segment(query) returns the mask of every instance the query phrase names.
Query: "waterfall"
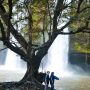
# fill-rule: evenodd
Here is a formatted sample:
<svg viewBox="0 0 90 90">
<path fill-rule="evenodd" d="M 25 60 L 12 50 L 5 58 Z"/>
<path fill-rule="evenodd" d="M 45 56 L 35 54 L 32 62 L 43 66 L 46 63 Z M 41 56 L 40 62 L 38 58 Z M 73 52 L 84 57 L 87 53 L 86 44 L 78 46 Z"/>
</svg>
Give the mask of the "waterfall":
<svg viewBox="0 0 90 90">
<path fill-rule="evenodd" d="M 47 55 L 43 57 L 45 58 L 42 59 L 42 61 L 40 65 L 39 71 L 41 72 L 42 71 L 42 67 L 43 65 L 43 70 L 44 72 L 50 70 L 48 71 L 52 71 L 50 72 L 54 71 L 56 75 L 64 77 L 62 76 L 69 76 L 71 72 L 69 70 L 69 66 L 67 65 L 69 65 L 68 61 L 68 57 L 69 43 L 69 35 L 58 35 L 52 44 L 48 51 Z M 63 32 L 68 32 L 68 28 L 67 28 L 63 30 L 65 31 Z"/>
<path fill-rule="evenodd" d="M 23 61 L 22 61 L 18 55 L 9 49 L 8 48 L 6 59 L 5 66 L 7 69 L 8 70 L 21 70 L 23 68 L 21 66 Z"/>
<path fill-rule="evenodd" d="M 0 55 L 1 59 L 4 55 L 5 58 L 3 58 L 4 62 L 4 64 L 1 64 L 0 67 L 0 82 L 8 82 L 15 81 L 19 81 L 24 77 L 27 67 L 26 61 L 25 63 L 23 60 L 21 60 L 20 56 L 15 53 L 9 49 L 5 49 L 3 54 L 1 57 Z"/>
<path fill-rule="evenodd" d="M 0 70 L 14 71 L 17 72 L 17 71 L 24 72 L 26 71 L 26 66 L 27 68 L 26 62 L 25 62 L 22 60 L 21 60 L 20 56 L 15 53 L 9 49 L 7 49 L 7 52 L 5 60 L 5 64 L 1 66 L 0 65 Z"/>
</svg>

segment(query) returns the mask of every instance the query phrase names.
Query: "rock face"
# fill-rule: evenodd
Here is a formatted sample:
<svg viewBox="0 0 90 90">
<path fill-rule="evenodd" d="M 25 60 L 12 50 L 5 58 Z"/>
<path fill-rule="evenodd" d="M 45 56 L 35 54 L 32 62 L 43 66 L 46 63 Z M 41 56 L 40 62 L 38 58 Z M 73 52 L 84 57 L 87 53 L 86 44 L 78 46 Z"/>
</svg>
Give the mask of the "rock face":
<svg viewBox="0 0 90 90">
<path fill-rule="evenodd" d="M 79 51 L 76 51 L 79 49 L 74 48 L 77 46 L 78 48 L 78 44 L 75 43 L 79 43 L 79 47 L 81 45 L 82 47 L 85 43 L 86 46 L 87 40 L 87 34 L 85 37 L 84 34 L 76 34 L 74 35 L 70 35 L 69 46 L 69 55 L 68 53 L 69 58 L 69 62 L 72 64 L 77 65 L 83 68 L 86 68 L 88 64 L 88 67 L 90 67 L 90 53 L 82 53 L 82 49 L 84 48 L 85 50 L 85 47 L 81 48 L 81 46 Z M 88 42 L 89 42 L 89 41 L 88 40 Z M 90 45 L 89 44 L 89 46 L 90 46 Z"/>
<path fill-rule="evenodd" d="M 85 69 L 87 66 L 87 64 L 89 69 L 90 67 L 90 53 L 87 54 L 85 53 L 72 52 L 70 53 L 69 54 L 69 62 L 72 64 L 77 65 Z M 86 62 L 87 62 L 87 63 L 86 64 Z"/>
</svg>

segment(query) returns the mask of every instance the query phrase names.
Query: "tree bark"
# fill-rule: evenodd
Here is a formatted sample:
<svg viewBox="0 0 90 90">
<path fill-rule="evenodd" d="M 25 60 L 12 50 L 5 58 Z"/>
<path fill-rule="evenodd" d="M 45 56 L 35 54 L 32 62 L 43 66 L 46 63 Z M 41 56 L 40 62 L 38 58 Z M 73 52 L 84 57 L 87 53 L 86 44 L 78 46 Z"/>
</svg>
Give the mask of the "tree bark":
<svg viewBox="0 0 90 90">
<path fill-rule="evenodd" d="M 27 64 L 27 70 L 25 74 L 25 75 L 21 81 L 27 81 L 25 80 L 32 81 L 32 75 L 33 77 L 32 72 L 32 67 L 28 62 Z"/>
<path fill-rule="evenodd" d="M 54 35 L 43 45 L 42 46 L 38 51 L 36 55 L 35 54 L 33 55 L 31 61 L 32 59 L 32 65 L 35 73 L 38 72 L 39 67 L 42 59 L 47 53 L 48 55 L 48 50 L 53 42 L 57 36 L 56 34 Z"/>
</svg>

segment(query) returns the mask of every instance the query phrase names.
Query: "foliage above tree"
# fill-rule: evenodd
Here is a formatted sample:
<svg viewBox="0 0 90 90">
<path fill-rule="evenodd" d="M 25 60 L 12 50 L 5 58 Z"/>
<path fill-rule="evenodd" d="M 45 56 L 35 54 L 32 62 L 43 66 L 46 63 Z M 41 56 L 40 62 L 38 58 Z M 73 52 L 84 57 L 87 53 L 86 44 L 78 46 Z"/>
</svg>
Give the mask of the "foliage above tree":
<svg viewBox="0 0 90 90">
<path fill-rule="evenodd" d="M 76 31 L 77 31 L 78 28 L 81 28 L 82 31 L 82 28 L 88 27 L 89 28 L 85 30 L 87 31 L 84 31 L 78 34 L 72 36 L 72 40 L 75 40 L 71 42 L 74 43 L 72 45 L 74 50 L 78 51 L 79 52 L 85 52 L 89 53 L 90 51 L 90 42 L 89 44 L 90 40 L 90 34 L 86 33 L 83 32 L 90 32 L 90 17 L 89 19 L 90 13 L 90 3 L 89 2 L 85 0 L 80 0 L 82 1 L 76 1 L 76 2 L 72 4 L 72 8 L 73 8 L 75 9 L 71 9 L 70 12 L 70 17 L 76 17 L 74 22 L 69 26 L 71 30 L 72 29 Z"/>
</svg>

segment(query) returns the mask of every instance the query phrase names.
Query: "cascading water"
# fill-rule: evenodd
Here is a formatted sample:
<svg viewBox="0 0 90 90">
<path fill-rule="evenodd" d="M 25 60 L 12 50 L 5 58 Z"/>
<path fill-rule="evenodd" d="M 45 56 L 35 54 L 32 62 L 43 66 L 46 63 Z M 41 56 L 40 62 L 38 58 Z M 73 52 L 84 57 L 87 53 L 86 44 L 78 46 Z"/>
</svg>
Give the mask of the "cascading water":
<svg viewBox="0 0 90 90">
<path fill-rule="evenodd" d="M 5 58 L 3 59 L 5 59 L 4 62 L 5 60 L 4 64 L 0 65 L 0 82 L 5 82 L 9 81 L 7 82 L 14 81 L 18 81 L 22 79 L 26 71 L 27 67 L 26 62 L 25 62 L 22 60 L 21 60 L 20 56 L 15 53 L 9 49 L 5 50 L 6 55 L 5 53 L 5 56 L 3 52 L 3 54 Z"/>
<path fill-rule="evenodd" d="M 0 66 L 0 70 L 14 71 L 16 71 L 25 72 L 26 70 L 26 63 L 22 60 L 21 59 L 18 55 L 9 49 L 7 49 L 7 53 L 5 61 L 5 64 Z"/>
<path fill-rule="evenodd" d="M 26 63 L 22 60 L 21 60 L 20 56 L 15 53 L 9 49 L 6 50 L 7 53 L 5 57 L 7 57 L 5 59 L 5 63 L 2 67 L 2 69 L 12 71 L 10 70 L 14 71 L 18 71 L 23 72 L 24 71 L 25 73 L 26 69 Z M 15 42 L 17 42 L 17 41 L 12 35 L 12 39 L 11 40 Z"/>
<path fill-rule="evenodd" d="M 6 59 L 5 66 L 4 67 L 8 70 L 24 70 L 22 66 L 22 64 L 23 62 L 25 67 L 25 62 L 21 60 L 19 56 L 9 49 L 8 48 Z"/>
<path fill-rule="evenodd" d="M 61 77 L 70 75 L 70 73 L 68 65 L 69 65 L 68 62 L 68 57 L 69 43 L 69 35 L 58 35 L 57 37 L 51 46 L 48 51 L 48 53 L 43 59 L 40 66 L 39 71 L 42 71 L 42 64 L 44 68 L 43 67 L 43 71 L 48 71 L 48 70 L 52 72 L 53 71 L 54 71 L 56 75 L 61 76 Z M 67 28 L 63 30 L 65 31 L 63 32 L 68 32 L 68 28 Z M 44 63 L 47 62 L 47 63 L 45 66 Z"/>
</svg>

